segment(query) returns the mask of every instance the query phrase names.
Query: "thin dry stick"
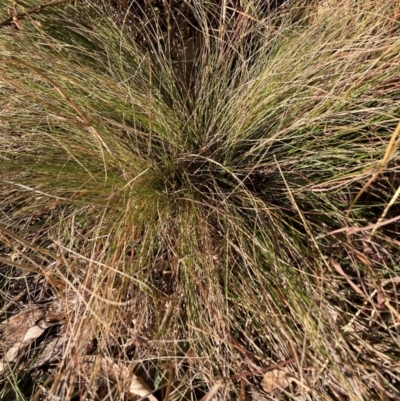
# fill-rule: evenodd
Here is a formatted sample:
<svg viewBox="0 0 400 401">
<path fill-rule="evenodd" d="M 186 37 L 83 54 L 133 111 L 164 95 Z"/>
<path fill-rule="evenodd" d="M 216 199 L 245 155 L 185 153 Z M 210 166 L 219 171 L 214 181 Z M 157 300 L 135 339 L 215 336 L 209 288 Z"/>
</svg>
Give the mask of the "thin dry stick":
<svg viewBox="0 0 400 401">
<path fill-rule="evenodd" d="M 225 32 L 225 28 L 226 12 L 226 0 L 222 0 L 221 11 L 222 9 L 220 23 L 220 27 L 219 32 L 221 40 L 222 39 Z"/>
<path fill-rule="evenodd" d="M 27 12 L 11 16 L 11 17 L 5 20 L 0 23 L 0 27 L 10 26 L 14 24 L 18 24 L 18 21 L 24 19 L 29 16 L 34 14 L 38 14 L 42 12 L 46 9 L 50 7 L 56 6 L 64 3 L 68 3 L 72 1 L 73 0 L 57 0 L 59 1 L 55 1 L 37 6 L 27 11 Z"/>
<path fill-rule="evenodd" d="M 368 225 L 369 226 L 361 227 L 346 227 L 332 231 L 326 234 L 322 235 L 316 238 L 321 238 L 326 236 L 329 235 L 333 235 L 339 233 L 344 232 L 349 235 L 351 235 L 359 232 L 371 230 L 391 223 L 396 221 L 400 219 L 400 215 L 387 220 Z"/>
<path fill-rule="evenodd" d="M 168 371 L 168 381 L 166 390 L 164 398 L 164 401 L 169 401 L 169 399 L 172 387 L 174 370 L 172 364 L 169 364 Z"/>
</svg>

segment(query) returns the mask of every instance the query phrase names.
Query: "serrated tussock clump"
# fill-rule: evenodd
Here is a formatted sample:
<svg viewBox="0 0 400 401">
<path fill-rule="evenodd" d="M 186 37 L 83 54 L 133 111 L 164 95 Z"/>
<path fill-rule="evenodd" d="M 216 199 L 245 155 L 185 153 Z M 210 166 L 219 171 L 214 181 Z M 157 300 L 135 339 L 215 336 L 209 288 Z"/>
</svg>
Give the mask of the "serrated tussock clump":
<svg viewBox="0 0 400 401">
<path fill-rule="evenodd" d="M 134 1 L 122 16 L 110 4 L 63 4 L 19 20 L 22 29 L 0 29 L 0 193 L 1 271 L 10 278 L 23 266 L 32 266 L 31 276 L 40 278 L 49 299 L 58 299 L 67 318 L 70 341 L 64 348 L 63 358 L 45 387 L 55 394 L 70 398 L 85 376 L 85 392 L 97 392 L 100 373 L 87 374 L 86 355 L 103 355 L 125 362 L 158 388 L 162 398 L 200 398 L 222 376 L 226 385 L 216 398 L 244 397 L 244 385 L 257 387 L 266 368 L 283 362 L 294 378 L 285 391 L 302 399 L 387 399 L 398 396 L 399 335 L 398 290 L 399 239 L 398 200 L 399 175 L 400 53 L 399 7 L 396 1 L 340 1 L 330 6 L 316 0 L 306 7 L 295 3 L 267 11 L 264 2 L 255 0 L 239 3 L 191 1 L 183 14 L 165 7 L 165 20 L 140 10 L 144 3 Z M 2 279 L 2 292 L 11 293 L 13 280 Z M 41 3 L 31 0 L 24 2 L 27 11 Z"/>
</svg>

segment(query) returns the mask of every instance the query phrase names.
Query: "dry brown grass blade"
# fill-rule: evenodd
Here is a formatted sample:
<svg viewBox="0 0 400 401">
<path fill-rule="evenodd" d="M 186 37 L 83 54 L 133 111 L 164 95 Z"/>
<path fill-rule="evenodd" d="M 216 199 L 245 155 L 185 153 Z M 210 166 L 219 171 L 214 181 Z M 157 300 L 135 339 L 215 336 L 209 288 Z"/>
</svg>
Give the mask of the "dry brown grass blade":
<svg viewBox="0 0 400 401">
<path fill-rule="evenodd" d="M 101 150 L 105 149 L 109 153 L 111 153 L 110 149 L 104 141 L 102 137 L 97 129 L 93 124 L 88 115 L 69 97 L 57 82 L 42 71 L 19 58 L 14 56 L 10 56 L 6 58 L 3 58 L 3 62 L 7 63 L 8 62 L 22 66 L 27 68 L 51 84 L 54 88 L 69 105 L 79 116 L 82 120 L 82 122 L 90 131 L 93 135 L 100 146 Z M 104 154 L 103 156 L 103 162 L 104 160 Z"/>
<path fill-rule="evenodd" d="M 364 227 L 346 227 L 332 231 L 326 234 L 320 236 L 317 238 L 320 238 L 324 237 L 328 235 L 333 235 L 344 232 L 349 235 L 350 235 L 361 232 L 366 231 L 372 230 L 392 223 L 395 222 L 400 219 L 400 215 L 389 219 L 379 222 L 368 225 Z"/>
<path fill-rule="evenodd" d="M 285 366 L 293 363 L 296 362 L 296 358 L 290 358 L 290 359 L 277 363 L 268 367 L 248 372 L 244 372 L 240 374 L 234 375 L 229 377 L 229 380 L 234 380 L 241 379 L 245 377 L 254 376 L 267 373 L 267 372 L 271 371 L 276 370 Z"/>
<path fill-rule="evenodd" d="M 339 263 L 337 263 L 332 257 L 330 260 L 331 264 L 340 275 L 345 278 L 348 283 L 354 290 L 356 292 L 362 297 L 368 299 L 368 298 L 364 292 L 355 284 L 354 283 L 343 270 Z"/>
<path fill-rule="evenodd" d="M 215 383 L 207 393 L 207 394 L 203 396 L 200 400 L 201 401 L 210 401 L 222 386 L 223 385 L 223 381 L 221 380 Z"/>
<path fill-rule="evenodd" d="M 375 233 L 380 224 L 384 221 L 384 219 L 389 211 L 400 195 L 400 185 L 388 204 L 386 206 L 381 216 L 378 220 L 376 224 L 377 226 L 373 228 L 368 239 L 369 240 L 371 240 L 372 237 Z"/>
<path fill-rule="evenodd" d="M 165 392 L 164 401 L 168 401 L 169 399 L 172 387 L 174 371 L 172 364 L 169 364 L 168 371 L 168 380 L 167 387 Z"/>
<path fill-rule="evenodd" d="M 400 324 L 400 313 L 392 306 L 388 300 L 389 299 L 385 299 L 384 303 L 393 315 L 394 316 L 395 316 L 399 324 Z"/>
<path fill-rule="evenodd" d="M 347 212 L 347 216 L 350 216 L 352 210 L 355 205 L 362 195 L 378 177 L 386 167 L 388 162 L 395 152 L 400 143 L 400 141 L 396 141 L 400 133 L 400 122 L 399 122 L 389 141 L 385 154 L 383 158 L 380 162 L 378 167 L 371 177 L 359 192 L 353 200 L 350 205 Z"/>
<path fill-rule="evenodd" d="M 5 236 L 7 236 L 11 238 L 19 243 L 24 246 L 35 251 L 35 254 L 45 261 L 47 261 L 44 257 L 43 255 L 49 256 L 52 259 L 60 261 L 54 254 L 48 251 L 42 247 L 39 247 L 26 240 L 19 235 L 12 231 L 6 228 L 4 225 L 0 224 L 0 238 L 1 236 L 6 243 L 10 246 L 11 246 L 7 237 Z"/>
<path fill-rule="evenodd" d="M 68 287 L 58 278 L 54 277 L 54 275 L 55 274 L 46 272 L 44 269 L 41 269 L 14 261 L 10 260 L 12 259 L 0 257 L 0 262 L 1 262 L 8 265 L 43 276 L 49 284 L 53 287 L 58 289 L 59 290 L 64 290 Z"/>
</svg>

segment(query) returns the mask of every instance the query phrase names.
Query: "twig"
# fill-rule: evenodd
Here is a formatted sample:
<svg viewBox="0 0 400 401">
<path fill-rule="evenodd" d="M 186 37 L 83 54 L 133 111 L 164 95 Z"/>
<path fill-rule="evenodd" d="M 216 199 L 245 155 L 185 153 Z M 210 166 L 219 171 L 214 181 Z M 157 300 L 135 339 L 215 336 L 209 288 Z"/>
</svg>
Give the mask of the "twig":
<svg viewBox="0 0 400 401">
<path fill-rule="evenodd" d="M 5 20 L 0 23 L 0 28 L 3 27 L 12 25 L 16 23 L 16 21 L 20 21 L 33 14 L 38 14 L 42 12 L 47 8 L 65 3 L 71 2 L 73 0 L 58 0 L 52 2 L 40 5 L 33 8 L 24 13 L 19 14 L 12 16 Z"/>
<path fill-rule="evenodd" d="M 333 235 L 339 233 L 344 232 L 349 235 L 351 235 L 359 232 L 366 231 L 378 228 L 394 222 L 400 219 L 400 215 L 399 215 L 389 219 L 368 225 L 364 227 L 346 227 L 332 231 L 326 234 L 318 236 L 319 239 L 328 235 Z"/>
</svg>

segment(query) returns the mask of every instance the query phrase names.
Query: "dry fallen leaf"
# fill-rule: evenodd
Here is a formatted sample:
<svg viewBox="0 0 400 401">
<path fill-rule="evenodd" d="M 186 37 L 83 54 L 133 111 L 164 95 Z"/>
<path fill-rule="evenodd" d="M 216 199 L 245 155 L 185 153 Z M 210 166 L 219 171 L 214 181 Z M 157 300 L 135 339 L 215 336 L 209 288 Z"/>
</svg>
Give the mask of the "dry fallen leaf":
<svg viewBox="0 0 400 401">
<path fill-rule="evenodd" d="M 35 307 L 23 310 L 16 315 L 5 321 L 0 324 L 0 348 L 8 349 L 17 343 L 22 343 L 26 334 L 30 328 L 34 327 L 38 321 L 44 317 L 46 313 L 43 308 Z"/>
<path fill-rule="evenodd" d="M 145 396 L 151 401 L 157 401 L 157 399 L 153 394 L 152 396 L 151 391 L 150 389 L 144 381 L 144 380 L 139 377 L 132 375 L 128 393 L 128 396 L 132 397 L 132 395 L 137 395 L 141 397 L 145 397 Z"/>
<path fill-rule="evenodd" d="M 263 378 L 261 382 L 262 387 L 265 392 L 270 393 L 277 389 L 286 388 L 289 384 L 289 380 L 287 379 L 287 375 L 289 372 L 287 368 L 281 369 L 275 369 L 266 373 Z"/>
<path fill-rule="evenodd" d="M 128 398 L 133 400 L 138 396 L 143 397 L 147 397 L 149 401 L 157 401 L 156 397 L 151 394 L 151 390 L 143 380 L 130 372 L 128 368 L 121 364 L 115 363 L 111 358 L 107 357 L 103 357 L 101 361 L 101 368 L 105 376 L 115 383 L 121 380 L 129 382 L 129 388 L 127 392 Z"/>
<path fill-rule="evenodd" d="M 48 328 L 62 323 L 62 319 L 58 317 L 54 318 L 50 313 L 46 316 L 44 310 L 37 308 L 21 312 L 9 320 L 1 324 L 1 333 L 5 332 L 5 339 L 2 341 L 11 345 L 0 362 L 0 375 L 4 375 L 5 366 L 11 362 L 16 363 L 18 359 L 31 344 L 35 342 Z M 36 321 L 36 325 L 32 323 Z M 28 326 L 32 324 L 32 328 Z"/>
</svg>

